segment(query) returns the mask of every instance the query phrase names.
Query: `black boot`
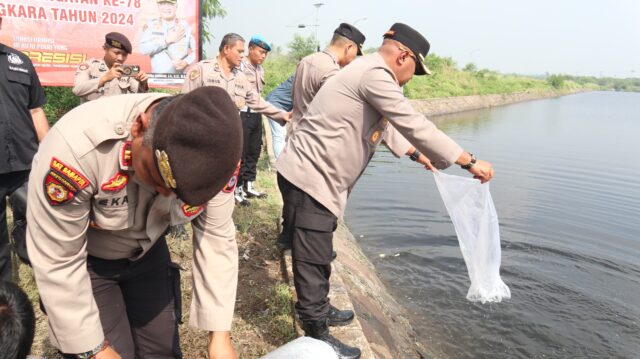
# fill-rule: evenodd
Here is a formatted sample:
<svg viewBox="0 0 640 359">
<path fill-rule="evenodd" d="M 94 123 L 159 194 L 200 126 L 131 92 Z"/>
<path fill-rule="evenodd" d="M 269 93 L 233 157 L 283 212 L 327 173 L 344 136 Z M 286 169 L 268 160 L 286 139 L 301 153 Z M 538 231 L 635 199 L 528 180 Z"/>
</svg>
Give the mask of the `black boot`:
<svg viewBox="0 0 640 359">
<path fill-rule="evenodd" d="M 328 316 L 328 326 L 342 326 L 347 325 L 353 321 L 354 317 L 354 312 L 351 310 L 340 310 L 330 304 L 330 308 Z"/>
<path fill-rule="evenodd" d="M 326 318 L 322 320 L 310 321 L 303 321 L 303 328 L 305 332 L 305 335 L 323 341 L 332 347 L 340 359 L 357 359 L 361 357 L 361 352 L 359 348 L 349 346 L 341 342 L 329 333 L 329 329 Z"/>
</svg>

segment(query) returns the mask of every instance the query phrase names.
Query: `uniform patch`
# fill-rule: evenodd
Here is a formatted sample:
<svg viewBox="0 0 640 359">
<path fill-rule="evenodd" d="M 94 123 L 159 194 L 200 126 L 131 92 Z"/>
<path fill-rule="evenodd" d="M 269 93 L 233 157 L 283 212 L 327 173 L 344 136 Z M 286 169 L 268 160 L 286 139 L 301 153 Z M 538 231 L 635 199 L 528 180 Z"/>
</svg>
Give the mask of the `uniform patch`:
<svg viewBox="0 0 640 359">
<path fill-rule="evenodd" d="M 183 214 L 187 217 L 192 217 L 197 215 L 202 212 L 203 208 L 203 206 L 191 206 L 187 204 L 183 204 L 181 207 Z"/>
<path fill-rule="evenodd" d="M 99 71 L 106 71 L 107 69 L 106 64 L 102 63 L 99 68 Z"/>
<path fill-rule="evenodd" d="M 370 142 L 376 143 L 380 136 L 380 131 L 375 131 L 371 136 L 370 140 L 372 141 Z"/>
<path fill-rule="evenodd" d="M 9 63 L 16 65 L 22 65 L 24 62 L 17 54 L 13 53 L 9 53 L 7 57 Z"/>
<path fill-rule="evenodd" d="M 45 177 L 43 186 L 45 194 L 51 205 L 59 205 L 67 203 L 74 199 L 77 192 L 87 187 L 90 183 L 86 177 L 72 167 L 65 164 L 53 156 L 50 165 L 50 169 Z"/>
<path fill-rule="evenodd" d="M 129 179 L 128 175 L 120 172 L 117 172 L 113 177 L 103 184 L 101 186 L 102 191 L 115 192 L 119 191 L 125 187 Z"/>
<path fill-rule="evenodd" d="M 239 161 L 237 166 L 233 174 L 233 175 L 223 189 L 223 192 L 228 193 L 229 193 L 233 192 L 236 186 L 240 169 L 241 163 L 241 161 Z"/>
<path fill-rule="evenodd" d="M 90 68 L 89 67 L 86 63 L 84 63 L 80 65 L 78 69 L 80 71 L 84 71 Z"/>
<path fill-rule="evenodd" d="M 193 80 L 197 79 L 200 75 L 200 71 L 196 69 L 194 70 L 192 70 L 189 74 L 189 79 L 193 81 Z"/>
</svg>

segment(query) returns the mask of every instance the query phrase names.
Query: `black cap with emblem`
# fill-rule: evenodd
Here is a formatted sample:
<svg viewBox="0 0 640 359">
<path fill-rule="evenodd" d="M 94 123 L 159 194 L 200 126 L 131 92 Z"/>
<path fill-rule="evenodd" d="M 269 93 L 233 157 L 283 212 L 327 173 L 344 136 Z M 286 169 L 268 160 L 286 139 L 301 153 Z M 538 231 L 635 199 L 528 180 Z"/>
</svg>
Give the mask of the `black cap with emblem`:
<svg viewBox="0 0 640 359">
<path fill-rule="evenodd" d="M 430 48 L 430 44 L 419 32 L 407 25 L 402 23 L 396 23 L 382 36 L 386 39 L 392 39 L 401 43 L 410 49 L 416 57 L 417 67 L 416 65 L 415 75 L 420 75 L 431 74 L 431 72 L 426 65 L 426 58 Z"/>
<path fill-rule="evenodd" d="M 152 144 L 157 166 L 167 188 L 171 188 L 183 202 L 193 206 L 202 205 L 212 198 L 222 189 L 232 176 L 242 154 L 242 128 L 238 110 L 226 91 L 219 87 L 205 86 L 178 97 L 167 105 L 153 121 L 157 121 L 153 135 Z"/>
<path fill-rule="evenodd" d="M 117 32 L 111 32 L 105 35 L 105 44 L 110 47 L 117 48 L 123 50 L 129 54 L 131 54 L 132 50 L 132 46 L 130 42 L 125 35 Z"/>
<path fill-rule="evenodd" d="M 335 29 L 334 33 L 343 36 L 352 41 L 355 42 L 358 48 L 358 55 L 362 55 L 362 48 L 366 39 L 366 38 L 358 29 L 351 25 L 346 23 L 341 23 L 338 28 Z"/>
</svg>

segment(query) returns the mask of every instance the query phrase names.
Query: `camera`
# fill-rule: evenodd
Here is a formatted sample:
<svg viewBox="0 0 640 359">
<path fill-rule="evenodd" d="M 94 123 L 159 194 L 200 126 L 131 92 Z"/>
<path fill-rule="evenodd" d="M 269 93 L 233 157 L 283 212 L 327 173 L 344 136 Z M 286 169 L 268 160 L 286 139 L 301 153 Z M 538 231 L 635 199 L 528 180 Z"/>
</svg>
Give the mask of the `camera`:
<svg viewBox="0 0 640 359">
<path fill-rule="evenodd" d="M 122 71 L 124 76 L 128 76 L 133 77 L 137 75 L 140 71 L 140 66 L 138 65 L 131 65 L 125 64 L 121 66 Z"/>
</svg>

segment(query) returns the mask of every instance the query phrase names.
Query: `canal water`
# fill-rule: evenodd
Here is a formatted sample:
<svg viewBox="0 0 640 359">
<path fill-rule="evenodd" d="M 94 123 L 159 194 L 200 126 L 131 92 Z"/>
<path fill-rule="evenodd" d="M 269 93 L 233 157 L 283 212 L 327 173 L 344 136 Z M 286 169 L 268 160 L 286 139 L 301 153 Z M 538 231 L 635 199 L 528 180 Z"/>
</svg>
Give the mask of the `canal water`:
<svg viewBox="0 0 640 359">
<path fill-rule="evenodd" d="M 486 304 L 472 303 L 465 299 L 469 280 L 453 228 L 431 174 L 406 158 L 397 159 L 381 147 L 351 195 L 345 218 L 348 226 L 392 293 L 406 309 L 421 341 L 435 358 L 640 358 L 640 140 L 640 93 L 591 92 L 552 99 L 541 100 L 438 118 L 433 121 L 466 149 L 493 163 L 497 173 L 490 186 L 500 222 L 502 249 L 502 279 L 511 288 L 512 298 L 501 303 Z M 452 167 L 446 173 L 466 176 L 466 172 Z"/>
</svg>

